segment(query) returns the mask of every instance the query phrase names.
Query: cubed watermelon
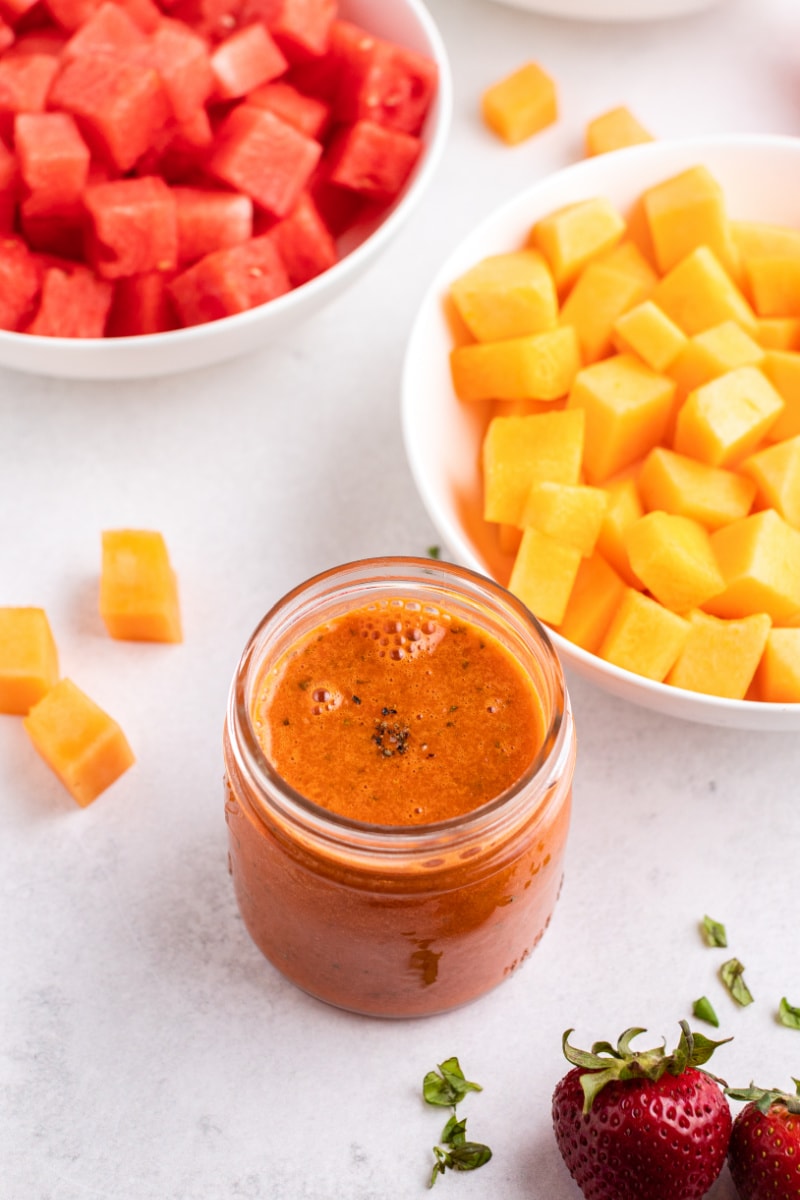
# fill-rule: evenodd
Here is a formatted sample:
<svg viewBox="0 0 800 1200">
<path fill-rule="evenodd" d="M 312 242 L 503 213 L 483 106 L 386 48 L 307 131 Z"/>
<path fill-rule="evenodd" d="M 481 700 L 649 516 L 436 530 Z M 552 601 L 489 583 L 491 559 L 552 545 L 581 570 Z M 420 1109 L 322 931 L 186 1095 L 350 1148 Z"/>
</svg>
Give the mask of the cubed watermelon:
<svg viewBox="0 0 800 1200">
<path fill-rule="evenodd" d="M 168 291 L 182 324 L 186 326 L 201 324 L 251 309 L 290 290 L 291 285 L 280 255 L 268 234 L 236 246 L 217 251 L 204 257 L 170 282 Z"/>
<path fill-rule="evenodd" d="M 299 62 L 323 56 L 328 48 L 331 30 L 337 11 L 337 0 L 283 0 L 276 14 L 267 20 L 267 25 L 276 41 L 290 61 Z"/>
<path fill-rule="evenodd" d="M 14 43 L 16 39 L 16 35 L 13 28 L 7 21 L 0 17 L 0 54 L 5 53 Z"/>
<path fill-rule="evenodd" d="M 113 337 L 134 336 L 165 332 L 176 327 L 176 321 L 167 292 L 167 284 L 169 277 L 162 272 L 152 272 L 119 279 L 115 286 L 114 296 L 107 324 L 106 335 Z"/>
<path fill-rule="evenodd" d="M 25 212 L 28 217 L 45 216 L 75 209 L 87 183 L 90 160 L 90 152 L 72 115 L 60 112 L 18 114 L 15 120 L 14 141 L 21 177 L 27 191 L 25 199 Z"/>
<path fill-rule="evenodd" d="M 204 39 L 178 21 L 164 18 L 139 55 L 139 61 L 156 69 L 160 76 L 175 118 L 183 123 L 195 119 L 211 94 L 214 86 L 214 78 L 211 68 L 208 47 Z"/>
<path fill-rule="evenodd" d="M 0 61 L 0 135 L 11 140 L 14 116 L 18 113 L 44 112 L 51 86 L 58 70 L 58 60 L 46 53 L 25 55 L 4 56 Z"/>
<path fill-rule="evenodd" d="M 204 38 L 213 43 L 228 37 L 239 25 L 239 14 L 243 0 L 179 0 L 164 5 L 173 18 L 182 22 Z"/>
<path fill-rule="evenodd" d="M 0 236 L 10 232 L 14 226 L 20 182 L 17 158 L 6 146 L 4 142 L 0 139 Z"/>
<path fill-rule="evenodd" d="M 213 130 L 206 110 L 200 107 L 193 117 L 181 122 L 173 121 L 162 130 L 147 153 L 138 162 L 137 171 L 142 174 L 160 174 L 168 183 L 180 183 L 202 175 L 202 166 L 213 143 Z"/>
<path fill-rule="evenodd" d="M 110 181 L 88 187 L 85 192 L 84 203 L 89 223 L 87 234 L 87 256 L 99 276 L 105 279 L 136 275 L 155 270 L 170 271 L 176 267 L 178 244 L 176 202 L 173 190 L 159 176 L 144 176 Z"/>
<path fill-rule="evenodd" d="M 4 15 L 12 26 L 16 26 L 22 17 L 34 9 L 39 0 L 3 0 L 1 7 Z"/>
<path fill-rule="evenodd" d="M 330 182 L 352 190 L 369 199 L 386 202 L 397 196 L 407 180 L 421 150 L 421 143 L 417 137 L 364 120 L 343 128 L 332 145 L 327 163 L 327 175 Z"/>
<path fill-rule="evenodd" d="M 337 261 L 338 257 L 334 240 L 309 194 L 303 193 L 291 213 L 273 226 L 267 236 L 272 238 L 286 267 L 291 284 L 295 287 L 308 281 L 333 266 Z"/>
<path fill-rule="evenodd" d="M 211 55 L 211 68 L 215 82 L 215 99 L 223 101 L 239 99 L 255 88 L 283 74 L 289 66 L 286 59 L 263 24 L 257 23 L 238 30 L 217 45 Z"/>
<path fill-rule="evenodd" d="M 43 270 L 41 262 L 32 254 L 23 240 L 17 237 L 1 237 L 0 242 L 0 329 L 16 331 L 26 325 L 35 310 L 42 284 Z"/>
<path fill-rule="evenodd" d="M 320 143 L 304 135 L 270 111 L 241 104 L 229 114 L 219 132 L 207 168 L 211 175 L 250 197 L 273 217 L 280 218 L 289 212 L 309 180 L 322 152 Z"/>
<path fill-rule="evenodd" d="M 111 0 L 106 0 L 91 15 L 81 27 L 72 34 L 63 49 L 64 60 L 76 57 L 106 55 L 119 58 L 130 58 L 137 48 L 148 45 L 147 36 L 125 10 Z"/>
<path fill-rule="evenodd" d="M 32 202 L 30 197 L 19 204 L 18 217 L 19 228 L 31 250 L 46 257 L 79 262 L 84 259 L 84 212 L 82 203 L 56 213 L 40 214 L 35 211 L 28 212 Z"/>
<path fill-rule="evenodd" d="M 245 242 L 253 236 L 253 205 L 250 198 L 240 193 L 189 187 L 173 187 L 176 204 L 178 243 L 178 263 L 186 266 L 214 251 Z"/>
<path fill-rule="evenodd" d="M 247 96 L 247 104 L 268 109 L 307 136 L 321 141 L 330 123 L 331 113 L 331 105 L 319 98 L 305 94 L 291 84 L 282 80 L 267 83 L 249 92 Z"/>
<path fill-rule="evenodd" d="M 87 267 L 76 264 L 72 266 L 48 267 L 44 273 L 38 310 L 25 332 L 42 336 L 92 338 L 103 336 L 113 296 L 113 284 L 99 278 Z"/>
<path fill-rule="evenodd" d="M 44 0 L 44 4 L 56 24 L 63 29 L 71 32 L 79 29 L 91 18 L 106 0 Z M 117 0 L 118 3 L 144 32 L 151 32 L 158 26 L 160 19 L 160 10 L 152 0 Z"/>
<path fill-rule="evenodd" d="M 360 38 L 354 36 L 338 42 L 337 51 L 342 63 L 335 100 L 335 114 L 340 121 L 348 123 L 366 120 L 412 135 L 420 133 L 437 88 L 437 72 L 435 64 L 425 56 L 366 34 Z"/>
<path fill-rule="evenodd" d="M 58 58 L 70 37 L 66 32 L 50 27 L 42 27 L 33 29 L 21 34 L 17 32 L 14 43 L 6 52 L 4 59 L 34 55 L 47 55 Z"/>
</svg>

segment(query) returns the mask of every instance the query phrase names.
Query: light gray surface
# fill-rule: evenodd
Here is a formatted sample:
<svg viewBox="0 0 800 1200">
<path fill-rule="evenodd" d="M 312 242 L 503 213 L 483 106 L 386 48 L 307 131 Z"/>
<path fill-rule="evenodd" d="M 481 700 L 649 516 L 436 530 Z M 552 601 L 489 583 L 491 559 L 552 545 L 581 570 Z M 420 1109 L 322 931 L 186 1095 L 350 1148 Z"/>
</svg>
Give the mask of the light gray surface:
<svg viewBox="0 0 800 1200">
<path fill-rule="evenodd" d="M 398 384 L 405 339 L 429 274 L 478 218 L 539 175 L 578 157 L 585 119 L 624 102 L 657 134 L 799 130 L 800 18 L 793 0 L 740 0 L 674 23 L 607 27 L 538 18 L 478 0 L 430 0 L 452 56 L 456 92 L 453 138 L 432 191 L 381 263 L 350 292 L 280 347 L 201 373 L 141 384 L 66 384 L 7 373 L 0 375 L 0 604 L 42 604 L 51 618 L 65 672 L 122 722 L 138 755 L 137 765 L 91 807 L 79 811 L 36 756 L 15 718 L 0 718 L 0 1191 L 1 1200 L 220 1200 L 401 1200 L 423 1196 L 441 1119 L 418 1099 L 424 1071 L 452 1053 L 486 1089 L 463 1104 L 472 1136 L 491 1143 L 496 1157 L 483 1171 L 438 1182 L 443 1195 L 569 1200 L 578 1194 L 560 1162 L 550 1130 L 549 1095 L 564 1069 L 559 1037 L 571 1025 L 583 1045 L 637 1023 L 672 1041 L 695 996 L 708 992 L 735 1042 L 718 1052 L 717 1069 L 732 1082 L 788 1086 L 800 1069 L 800 1034 L 777 1026 L 774 1013 L 781 994 L 800 1004 L 799 924 L 790 906 L 800 846 L 797 739 L 694 727 L 645 713 L 572 681 L 580 753 L 565 887 L 551 929 L 523 971 L 483 1001 L 449 1016 L 406 1023 L 370 1021 L 331 1010 L 299 994 L 266 964 L 242 930 L 227 875 L 219 742 L 228 683 L 251 628 L 281 592 L 319 569 L 366 554 L 423 553 L 436 538 L 415 494 L 399 439 Z M 181 647 L 135 646 L 108 640 L 95 613 L 100 529 L 128 524 L 164 530 L 180 577 L 187 640 Z M 559 125 L 515 150 L 493 141 L 476 116 L 481 89 L 528 58 L 537 58 L 559 81 L 563 112 Z M 722 955 L 701 944 L 696 924 L 706 911 L 725 922 L 757 1002 L 737 1011 L 714 976 Z M 724 1174 L 710 1196 L 732 1200 L 733 1186 Z"/>
</svg>

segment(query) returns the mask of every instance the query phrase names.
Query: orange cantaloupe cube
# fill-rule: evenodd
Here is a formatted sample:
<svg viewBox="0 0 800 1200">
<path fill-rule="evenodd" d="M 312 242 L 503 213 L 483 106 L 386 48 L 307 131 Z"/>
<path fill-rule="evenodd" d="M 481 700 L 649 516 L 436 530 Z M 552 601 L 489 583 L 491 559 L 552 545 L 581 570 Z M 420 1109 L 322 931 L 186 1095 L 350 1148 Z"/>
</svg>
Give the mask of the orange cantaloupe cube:
<svg viewBox="0 0 800 1200">
<path fill-rule="evenodd" d="M 482 115 L 489 128 L 505 142 L 512 145 L 522 142 L 555 122 L 558 116 L 558 93 L 554 79 L 536 62 L 528 62 L 484 91 L 481 100 Z"/>
<path fill-rule="evenodd" d="M 743 295 L 710 249 L 703 245 L 692 251 L 660 279 L 650 298 L 690 337 L 728 320 L 736 321 L 753 339 L 757 337 L 758 326 L 755 314 Z"/>
<path fill-rule="evenodd" d="M 791 227 L 763 222 L 731 219 L 729 225 L 731 236 L 739 258 L 744 265 L 749 258 L 769 257 L 800 258 L 800 231 Z"/>
<path fill-rule="evenodd" d="M 181 620 L 176 576 L 171 566 L 165 541 L 161 533 L 149 530 L 118 529 L 104 531 L 102 535 L 102 561 L 100 579 L 99 611 L 108 632 L 114 639 L 176 643 L 182 640 Z"/>
<path fill-rule="evenodd" d="M 736 620 L 727 620 L 714 617 L 699 610 L 688 613 L 690 631 L 680 655 L 664 681 L 670 685 L 702 693 L 738 700 L 745 698 L 760 662 L 771 626 L 770 616 L 764 614 L 756 614 Z"/>
<path fill-rule="evenodd" d="M 586 434 L 583 465 L 588 482 L 595 485 L 602 483 L 641 457 L 660 441 L 671 413 L 675 388 L 674 381 L 654 372 L 633 355 L 621 354 L 604 359 L 579 371 L 569 395 L 566 410 L 583 409 L 586 413 Z"/>
<path fill-rule="evenodd" d="M 800 304 L 800 254 L 797 249 L 800 239 L 800 231 L 783 230 L 784 235 L 791 233 L 795 235 L 793 253 L 784 253 L 785 247 L 763 247 L 760 251 L 752 250 L 743 257 L 743 286 L 757 315 L 761 317 L 783 317 L 796 315 Z"/>
<path fill-rule="evenodd" d="M 768 440 L 783 440 L 800 434 L 800 353 L 793 351 L 776 351 L 771 350 L 766 353 L 762 368 L 763 372 L 784 400 L 784 408 L 766 434 Z"/>
<path fill-rule="evenodd" d="M 800 347 L 800 317 L 787 317 L 757 318 L 757 325 L 756 340 L 765 350 L 788 351 L 797 351 Z"/>
<path fill-rule="evenodd" d="M 643 284 L 648 294 L 652 291 L 659 279 L 659 275 L 636 243 L 628 237 L 624 237 L 621 241 L 608 250 L 599 255 L 595 260 L 610 268 L 631 275 Z"/>
<path fill-rule="evenodd" d="M 593 363 L 611 352 L 614 323 L 619 317 L 647 296 L 651 288 L 632 273 L 618 270 L 604 262 L 591 262 L 579 275 L 561 308 L 560 322 L 576 329 L 583 364 Z"/>
<path fill-rule="evenodd" d="M 489 423 L 482 444 L 482 460 L 484 491 L 484 518 L 489 521 L 518 525 L 526 499 L 534 482 L 546 480 L 571 484 L 579 483 L 585 431 L 585 421 L 583 411 L 566 411 L 526 416 L 495 417 Z"/>
<path fill-rule="evenodd" d="M 611 344 L 620 353 L 635 353 L 652 370 L 659 373 L 665 372 L 683 350 L 688 341 L 685 334 L 651 300 L 647 299 L 636 305 L 618 317 L 613 326 Z"/>
<path fill-rule="evenodd" d="M 634 574 L 629 561 L 625 544 L 625 536 L 627 529 L 645 514 L 635 480 L 632 476 L 609 481 L 604 487 L 608 500 L 595 549 L 603 556 L 627 585 L 641 590 L 643 584 Z"/>
<path fill-rule="evenodd" d="M 462 319 L 474 337 L 480 342 L 490 342 L 532 334 L 553 328 L 557 325 L 558 303 L 553 277 L 543 256 L 533 248 L 489 256 L 462 274 L 451 286 L 450 295 Z"/>
<path fill-rule="evenodd" d="M 743 518 L 750 512 L 756 493 L 756 487 L 753 481 L 734 472 L 710 466 L 664 447 L 655 447 L 643 461 L 637 479 L 638 490 L 646 511 L 658 510 L 690 518 L 712 531 L 732 521 Z"/>
<path fill-rule="evenodd" d="M 773 508 L 790 524 L 800 529 L 800 435 L 759 450 L 739 463 L 739 471 L 754 482 L 757 488 L 756 502 L 759 507 Z"/>
<path fill-rule="evenodd" d="M 674 441 L 674 450 L 713 466 L 727 467 L 737 464 L 757 447 L 785 406 L 782 397 L 758 368 L 742 367 L 728 372 L 691 392 L 677 414 Z"/>
<path fill-rule="evenodd" d="M 581 561 L 563 617 L 557 628 L 559 634 L 591 653 L 596 653 L 609 627 L 611 620 L 619 605 L 626 585 L 622 579 L 598 552 Z"/>
<path fill-rule="evenodd" d="M 651 187 L 644 192 L 642 198 L 658 267 L 664 275 L 700 245 L 711 249 L 721 264 L 731 271 L 738 260 L 729 225 L 723 190 L 705 166 L 696 166 Z"/>
<path fill-rule="evenodd" d="M 566 396 L 581 365 L 580 352 L 576 332 L 569 326 L 563 326 L 535 334 L 492 342 L 480 342 L 453 348 L 450 357 L 451 377 L 456 395 L 463 401 L 478 401 L 487 399 L 552 401 Z"/>
<path fill-rule="evenodd" d="M 688 637 L 690 626 L 688 620 L 666 608 L 650 597 L 632 588 L 626 588 L 598 650 L 599 656 L 619 667 L 657 681 L 663 681 L 677 659 Z"/>
<path fill-rule="evenodd" d="M 726 321 L 688 339 L 685 346 L 669 368 L 667 373 L 676 381 L 679 398 L 684 398 L 691 391 L 729 371 L 744 366 L 759 366 L 764 362 L 766 355 L 764 348 L 734 321 Z"/>
<path fill-rule="evenodd" d="M 53 686 L 31 709 L 22 722 L 38 752 L 55 773 L 80 806 L 88 805 L 132 765 L 135 759 L 124 733 L 116 722 L 67 677 Z"/>
<path fill-rule="evenodd" d="M 800 702 L 800 628 L 773 628 L 769 632 L 763 654 L 756 673 L 756 681 L 759 697 L 762 701 L 770 703 L 791 703 Z"/>
<path fill-rule="evenodd" d="M 629 146 L 654 141 L 653 137 L 634 115 L 627 106 L 618 106 L 599 115 L 587 123 L 585 134 L 585 145 L 587 157 L 591 157 Z"/>
<path fill-rule="evenodd" d="M 709 534 L 703 526 L 689 518 L 660 511 L 654 511 L 646 514 L 626 530 L 624 540 L 631 568 L 652 595 L 668 609 L 683 614 L 700 606 L 725 589 L 725 580 L 715 558 Z"/>
<path fill-rule="evenodd" d="M 576 547 L 585 558 L 593 553 L 599 534 L 608 500 L 605 490 L 584 485 L 570 485 L 548 481 L 538 481 L 532 485 L 522 512 L 521 523 L 523 529 L 531 526 L 551 537 Z"/>
<path fill-rule="evenodd" d="M 46 613 L 43 609 L 35 607 L 2 607 L 0 611 L 0 713 L 23 715 L 54 686 L 59 676 L 57 649 Z"/>
<path fill-rule="evenodd" d="M 538 619 L 552 625 L 558 625 L 563 619 L 582 558 L 580 551 L 574 547 L 550 537 L 531 526 L 524 530 L 507 588 L 524 603 Z"/>
<path fill-rule="evenodd" d="M 726 583 L 725 589 L 702 606 L 708 612 L 719 617 L 738 618 L 761 612 L 767 613 L 776 624 L 787 624 L 800 613 L 800 533 L 790 525 L 773 509 L 767 509 L 726 525 L 710 535 L 715 556 Z"/>
<path fill-rule="evenodd" d="M 529 243 L 543 253 L 550 266 L 559 293 L 563 293 L 574 281 L 586 265 L 595 257 L 608 251 L 620 242 L 626 230 L 625 220 L 607 198 L 596 197 L 565 206 L 547 215 L 534 224 L 529 236 Z"/>
</svg>

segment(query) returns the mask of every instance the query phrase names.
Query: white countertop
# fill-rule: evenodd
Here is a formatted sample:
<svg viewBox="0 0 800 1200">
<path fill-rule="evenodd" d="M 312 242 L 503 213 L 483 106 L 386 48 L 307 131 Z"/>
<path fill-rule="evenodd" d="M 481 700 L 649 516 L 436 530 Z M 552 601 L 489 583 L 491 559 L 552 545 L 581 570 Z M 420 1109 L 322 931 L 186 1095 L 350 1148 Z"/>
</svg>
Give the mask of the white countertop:
<svg viewBox="0 0 800 1200">
<path fill-rule="evenodd" d="M 429 0 L 451 56 L 455 87 L 453 135 L 434 185 L 385 257 L 345 295 L 283 344 L 203 372 L 141 383 L 82 384 L 0 372 L 0 604 L 41 604 L 51 617 L 64 671 L 121 722 L 137 754 L 138 764 L 87 810 L 79 810 L 34 752 L 15 717 L 0 717 L 0 1195 L 3 1200 L 420 1200 L 443 1119 L 419 1098 L 424 1072 L 453 1053 L 485 1090 L 463 1102 L 471 1136 L 494 1147 L 493 1162 L 474 1174 L 439 1179 L 441 1195 L 516 1200 L 569 1200 L 579 1195 L 558 1156 L 550 1125 L 550 1095 L 565 1069 L 560 1034 L 572 1025 L 582 1046 L 638 1024 L 673 1043 L 695 997 L 709 994 L 733 1043 L 717 1052 L 715 1069 L 732 1083 L 788 1087 L 800 1071 L 800 1034 L 776 1024 L 780 996 L 800 1005 L 800 932 L 794 899 L 800 850 L 800 751 L 795 737 L 726 731 L 667 720 L 570 680 L 580 744 L 573 823 L 563 893 L 550 929 L 526 968 L 488 997 L 452 1015 L 409 1022 L 381 1022 L 337 1012 L 298 993 L 259 955 L 239 920 L 227 871 L 220 740 L 228 683 L 251 628 L 286 588 L 338 562 L 375 554 L 423 554 L 438 539 L 416 495 L 401 446 L 398 395 L 404 345 L 418 301 L 435 267 L 479 218 L 534 179 L 580 156 L 585 120 L 623 102 L 658 136 L 749 131 L 800 133 L 800 9 L 795 0 L 736 0 L 673 22 L 617 26 L 559 21 L 477 0 Z M 113 643 L 95 614 L 100 529 L 126 525 L 162 529 L 179 573 L 186 635 L 181 647 Z M 537 59 L 559 83 L 562 112 L 558 125 L 513 150 L 494 140 L 476 116 L 482 89 L 529 58 Z M 756 1002 L 737 1010 L 715 976 L 724 952 L 707 949 L 697 931 L 704 912 L 724 922 Z M 709 1195 L 730 1200 L 735 1194 L 726 1172 Z"/>
</svg>

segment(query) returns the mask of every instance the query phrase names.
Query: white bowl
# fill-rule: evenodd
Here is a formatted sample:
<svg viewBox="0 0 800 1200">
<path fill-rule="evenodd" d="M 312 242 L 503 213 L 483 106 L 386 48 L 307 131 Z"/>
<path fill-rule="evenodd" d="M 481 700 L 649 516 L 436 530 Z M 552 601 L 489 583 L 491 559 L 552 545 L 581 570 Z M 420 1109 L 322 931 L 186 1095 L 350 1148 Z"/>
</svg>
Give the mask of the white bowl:
<svg viewBox="0 0 800 1200">
<path fill-rule="evenodd" d="M 495 2 L 538 13 L 562 18 L 604 21 L 637 21 L 656 20 L 680 16 L 708 9 L 717 4 L 721 0 L 493 0 Z"/>
<path fill-rule="evenodd" d="M 375 226 L 366 226 L 347 236 L 347 251 L 337 264 L 313 280 L 257 308 L 198 326 L 157 334 L 120 338 L 58 338 L 37 336 L 0 330 L 0 366 L 37 374 L 70 378 L 105 379 L 143 378 L 193 369 L 228 359 L 274 341 L 339 295 L 378 257 L 415 208 L 429 184 L 443 152 L 449 128 L 452 105 L 452 83 L 446 51 L 439 32 L 421 0 L 340 0 L 339 16 L 385 38 L 430 57 L 436 62 L 439 74 L 438 92 L 422 133 L 423 151 L 401 196 Z"/>
<path fill-rule="evenodd" d="M 752 219 L 797 226 L 800 222 L 800 139 L 753 135 L 655 142 L 584 160 L 533 185 L 491 214 L 459 245 L 437 273 L 422 302 L 408 343 L 402 383 L 403 434 L 410 466 L 422 500 L 450 555 L 461 563 L 506 583 L 512 560 L 498 551 L 492 531 L 482 520 L 479 446 L 488 418 L 488 405 L 460 403 L 453 391 L 448 363 L 452 340 L 443 304 L 453 280 L 484 257 L 523 245 L 533 222 L 562 205 L 598 195 L 607 196 L 625 212 L 645 188 L 698 163 L 704 163 L 723 186 L 730 215 L 737 219 Z M 800 705 L 728 700 L 671 687 L 617 668 L 553 633 L 551 637 L 564 664 L 606 691 L 659 712 L 709 724 L 752 729 L 800 731 Z"/>
</svg>

